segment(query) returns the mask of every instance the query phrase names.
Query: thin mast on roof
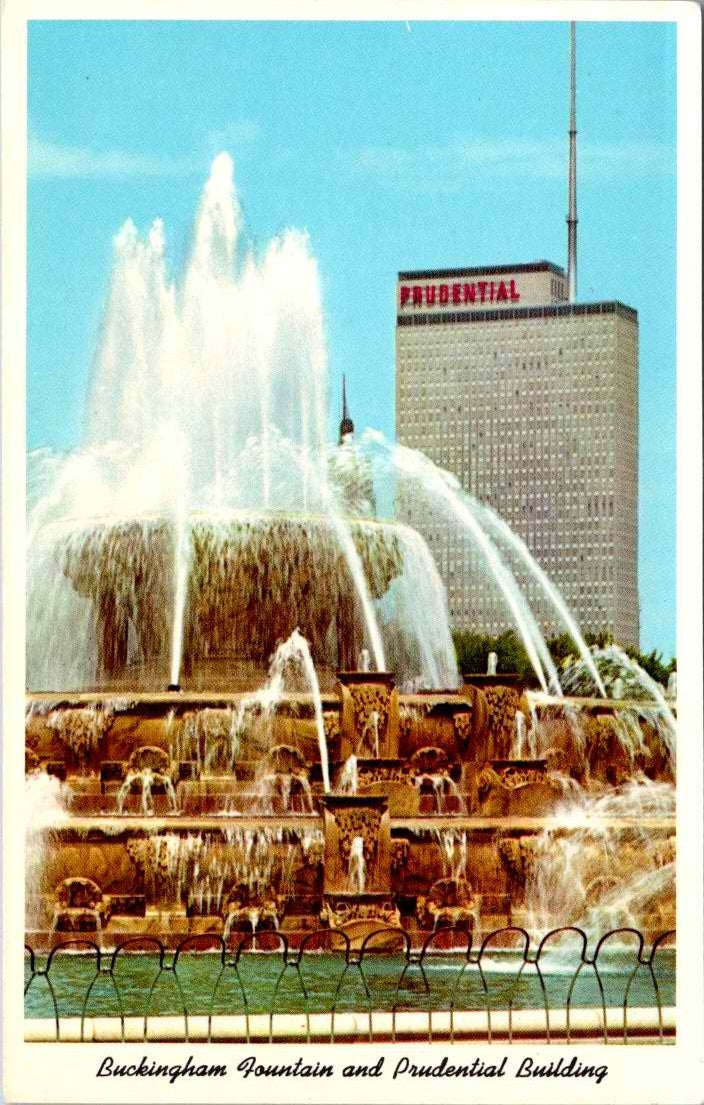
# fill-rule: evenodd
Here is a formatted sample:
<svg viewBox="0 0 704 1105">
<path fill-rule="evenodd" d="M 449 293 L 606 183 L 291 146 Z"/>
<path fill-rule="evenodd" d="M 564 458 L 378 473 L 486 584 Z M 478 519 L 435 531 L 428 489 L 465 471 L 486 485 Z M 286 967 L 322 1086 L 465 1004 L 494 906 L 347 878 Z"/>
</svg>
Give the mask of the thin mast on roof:
<svg viewBox="0 0 704 1105">
<path fill-rule="evenodd" d="M 577 217 L 576 180 L 577 165 L 576 152 L 576 25 L 573 20 L 570 24 L 570 101 L 568 211 L 567 219 L 568 235 L 568 262 L 567 266 L 568 286 L 568 298 L 570 303 L 575 303 L 577 291 Z"/>
</svg>

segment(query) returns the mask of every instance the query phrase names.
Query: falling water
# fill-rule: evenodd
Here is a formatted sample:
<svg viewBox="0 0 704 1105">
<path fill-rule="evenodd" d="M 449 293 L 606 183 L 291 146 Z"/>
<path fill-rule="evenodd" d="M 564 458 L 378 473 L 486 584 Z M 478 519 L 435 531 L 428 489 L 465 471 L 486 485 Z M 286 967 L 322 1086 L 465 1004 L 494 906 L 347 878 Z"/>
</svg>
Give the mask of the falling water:
<svg viewBox="0 0 704 1105">
<path fill-rule="evenodd" d="M 25 818 L 25 902 L 26 924 L 28 928 L 37 928 L 41 921 L 40 893 L 47 853 L 52 847 L 51 830 L 60 826 L 68 817 L 67 811 L 71 792 L 57 777 L 50 775 L 45 771 L 36 771 L 25 776 L 24 810 Z"/>
<path fill-rule="evenodd" d="M 377 670 L 384 671 L 386 666 L 383 643 L 376 614 L 372 602 L 360 555 L 353 539 L 350 527 L 343 515 L 337 500 L 334 488 L 329 481 L 327 468 L 322 470 L 311 465 L 308 454 L 287 442 L 281 445 L 300 468 L 308 488 L 308 480 L 315 480 L 320 493 L 324 510 L 331 523 L 346 561 L 362 611 L 367 632 Z"/>
<path fill-rule="evenodd" d="M 358 767 L 356 755 L 352 754 L 346 760 L 341 770 L 338 782 L 338 792 L 342 794 L 356 794 L 358 789 Z"/>
<path fill-rule="evenodd" d="M 330 791 L 329 764 L 319 683 L 307 641 L 296 628 L 287 641 L 280 645 L 272 660 L 268 687 L 269 694 L 279 697 L 283 686 L 285 668 L 292 662 L 298 663 L 301 667 L 308 685 L 314 708 L 314 714 L 319 748 L 324 790 L 326 794 Z"/>
<path fill-rule="evenodd" d="M 348 861 L 348 890 L 353 893 L 360 894 L 364 893 L 366 886 L 366 864 L 364 856 L 364 841 L 362 836 L 354 836 L 351 843 Z"/>
<path fill-rule="evenodd" d="M 371 751 L 374 758 L 379 759 L 379 714 L 375 709 L 370 712 L 367 728 L 362 739 L 367 736 L 371 736 Z"/>
<path fill-rule="evenodd" d="M 514 736 L 511 754 L 511 758 L 520 759 L 524 758 L 527 744 L 526 737 L 526 719 L 523 711 L 517 710 L 515 716 L 515 721 Z"/>
<path fill-rule="evenodd" d="M 467 835 L 466 831 L 450 828 L 432 829 L 432 834 L 439 848 L 442 861 L 444 876 L 457 879 L 465 877 L 467 861 Z"/>
<path fill-rule="evenodd" d="M 651 677 L 630 657 L 621 649 L 614 645 L 610 645 L 605 648 L 593 651 L 593 661 L 599 670 L 605 686 L 613 699 L 626 699 L 631 703 L 637 703 L 640 712 L 657 727 L 659 734 L 667 748 L 673 766 L 676 758 L 676 720 L 661 685 Z M 563 686 L 566 693 L 579 695 L 585 693 L 586 674 L 582 663 L 576 663 L 568 667 L 563 677 Z"/>
<path fill-rule="evenodd" d="M 178 804 L 175 788 L 172 779 L 167 775 L 146 768 L 136 771 L 131 771 L 127 773 L 117 792 L 116 799 L 116 811 L 118 815 L 123 816 L 125 802 L 135 783 L 139 784 L 140 794 L 140 812 L 142 816 L 153 816 L 155 812 L 153 796 L 153 789 L 156 784 L 163 786 L 168 800 L 170 814 L 178 814 Z"/>
<path fill-rule="evenodd" d="M 183 636 L 191 546 L 186 526 L 186 521 L 183 511 L 179 510 L 175 522 L 174 583 L 173 625 L 171 637 L 170 670 L 169 682 L 171 686 L 177 686 L 179 681 L 183 643 Z"/>
<path fill-rule="evenodd" d="M 579 925 L 596 935 L 626 923 L 642 929 L 668 927 L 658 911 L 674 905 L 674 841 L 667 834 L 674 822 L 674 787 L 667 783 L 655 783 L 640 778 L 598 797 L 581 791 L 556 810 L 549 826 L 536 839 L 527 887 L 528 928 L 537 935 L 560 925 Z M 661 825 L 659 832 L 653 831 L 653 819 Z"/>
</svg>

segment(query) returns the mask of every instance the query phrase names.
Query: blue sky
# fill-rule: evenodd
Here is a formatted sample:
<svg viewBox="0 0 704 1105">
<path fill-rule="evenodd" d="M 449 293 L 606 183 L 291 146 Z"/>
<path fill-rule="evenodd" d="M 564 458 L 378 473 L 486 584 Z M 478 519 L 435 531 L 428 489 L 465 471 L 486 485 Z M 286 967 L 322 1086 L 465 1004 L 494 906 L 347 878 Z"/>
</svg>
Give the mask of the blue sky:
<svg viewBox="0 0 704 1105">
<path fill-rule="evenodd" d="M 180 270 L 199 193 L 213 155 L 225 148 L 232 154 L 249 236 L 259 245 L 289 225 L 308 230 L 321 271 L 331 378 L 331 434 L 338 418 L 339 380 L 347 372 L 351 410 L 357 426 L 373 425 L 394 435 L 394 283 L 397 270 L 520 262 L 543 258 L 565 263 L 568 38 L 567 23 L 96 22 L 32 22 L 29 35 L 28 444 L 66 448 L 80 441 L 84 395 L 109 275 L 113 234 L 129 215 L 142 230 L 158 215 L 165 219 L 172 268 Z M 583 23 L 578 26 L 579 299 L 618 299 L 638 309 L 640 320 L 640 579 L 643 649 L 675 650 L 675 25 L 638 23 Z"/>
</svg>

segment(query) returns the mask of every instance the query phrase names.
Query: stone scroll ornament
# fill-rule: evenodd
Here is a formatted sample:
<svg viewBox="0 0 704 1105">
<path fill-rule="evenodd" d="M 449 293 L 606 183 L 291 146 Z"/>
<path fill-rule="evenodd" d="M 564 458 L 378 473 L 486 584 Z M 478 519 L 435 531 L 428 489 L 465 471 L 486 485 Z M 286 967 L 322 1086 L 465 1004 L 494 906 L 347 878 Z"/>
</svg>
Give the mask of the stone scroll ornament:
<svg viewBox="0 0 704 1105">
<path fill-rule="evenodd" d="M 353 921 L 370 921 L 392 926 L 398 926 L 400 922 L 400 915 L 391 897 L 372 902 L 336 899 L 333 898 L 324 900 L 320 915 L 322 921 L 334 928 L 343 927 Z"/>
</svg>

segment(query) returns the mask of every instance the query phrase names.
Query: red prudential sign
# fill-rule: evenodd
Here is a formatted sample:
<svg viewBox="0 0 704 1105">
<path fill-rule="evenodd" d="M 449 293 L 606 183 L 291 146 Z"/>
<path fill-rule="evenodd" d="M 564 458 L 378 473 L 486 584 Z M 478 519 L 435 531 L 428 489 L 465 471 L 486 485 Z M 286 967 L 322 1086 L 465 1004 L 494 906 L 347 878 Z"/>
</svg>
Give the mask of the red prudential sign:
<svg viewBox="0 0 704 1105">
<path fill-rule="evenodd" d="M 470 283 L 459 282 L 435 284 L 402 284 L 400 288 L 400 308 L 412 307 L 457 306 L 507 302 L 515 303 L 520 301 L 520 293 L 516 290 L 515 280 L 481 280 Z"/>
</svg>

